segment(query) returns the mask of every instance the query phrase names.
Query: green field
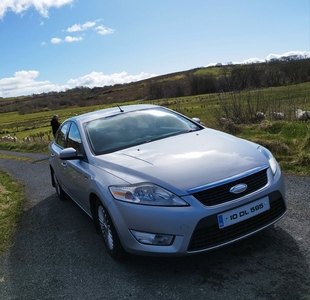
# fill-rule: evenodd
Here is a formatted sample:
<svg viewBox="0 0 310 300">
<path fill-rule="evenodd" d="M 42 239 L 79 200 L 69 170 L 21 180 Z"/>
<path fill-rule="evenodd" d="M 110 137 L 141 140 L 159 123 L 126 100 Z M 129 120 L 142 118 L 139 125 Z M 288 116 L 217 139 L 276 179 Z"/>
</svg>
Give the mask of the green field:
<svg viewBox="0 0 310 300">
<path fill-rule="evenodd" d="M 310 83 L 303 83 L 294 85 L 232 93 L 209 94 L 194 96 L 153 100 L 139 100 L 121 103 L 120 105 L 146 103 L 162 105 L 182 113 L 190 117 L 198 117 L 208 127 L 222 130 L 261 144 L 270 149 L 278 160 L 284 172 L 299 175 L 310 175 L 310 135 L 309 131 L 310 121 L 306 122 L 297 121 L 295 117 L 295 110 L 299 108 L 305 110 L 310 110 L 310 103 L 307 103 L 310 90 Z M 52 138 L 50 122 L 53 115 L 57 114 L 61 122 L 72 116 L 116 105 L 117 103 L 83 107 L 75 107 L 54 111 L 46 110 L 42 112 L 21 115 L 17 112 L 1 113 L 0 135 L 4 136 L 8 134 L 17 138 L 17 143 L 0 142 L 0 148 L 5 149 L 21 151 L 45 152 L 48 144 Z M 269 116 L 271 111 L 282 112 L 286 118 L 280 121 L 271 120 Z M 261 122 L 252 121 L 257 111 L 263 111 L 266 115 L 266 119 Z M 223 126 L 219 121 L 222 117 L 235 121 Z M 31 137 L 32 143 L 21 142 L 26 137 Z"/>
</svg>

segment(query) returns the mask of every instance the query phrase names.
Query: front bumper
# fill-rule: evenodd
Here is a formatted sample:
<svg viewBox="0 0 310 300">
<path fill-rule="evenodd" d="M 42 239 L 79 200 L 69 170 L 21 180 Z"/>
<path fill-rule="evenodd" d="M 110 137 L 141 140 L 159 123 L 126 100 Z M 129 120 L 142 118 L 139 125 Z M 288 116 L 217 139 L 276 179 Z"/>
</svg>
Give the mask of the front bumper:
<svg viewBox="0 0 310 300">
<path fill-rule="evenodd" d="M 204 252 L 218 248 L 240 240 L 258 232 L 273 224 L 279 220 L 285 215 L 287 208 L 287 204 L 285 198 L 285 192 L 284 181 L 280 172 L 274 178 L 268 170 L 268 182 L 265 187 L 239 199 L 209 207 L 204 205 L 192 196 L 187 196 L 182 198 L 191 205 L 187 207 L 158 207 L 143 205 L 132 204 L 118 201 L 112 201 L 112 215 L 115 219 L 114 223 L 118 232 L 123 246 L 126 251 L 133 254 L 145 255 L 168 256 L 181 256 Z M 217 215 L 255 201 L 264 197 L 269 197 L 270 209 L 257 215 L 230 226 L 219 229 Z M 173 242 L 170 246 L 150 245 L 139 243 L 129 231 L 134 230 L 142 232 L 174 236 Z"/>
</svg>

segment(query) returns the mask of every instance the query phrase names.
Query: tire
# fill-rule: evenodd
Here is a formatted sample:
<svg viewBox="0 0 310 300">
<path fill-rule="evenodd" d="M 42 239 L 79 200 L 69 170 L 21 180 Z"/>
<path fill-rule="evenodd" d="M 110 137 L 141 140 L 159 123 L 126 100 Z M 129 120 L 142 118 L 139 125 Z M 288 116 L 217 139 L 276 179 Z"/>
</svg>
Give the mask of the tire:
<svg viewBox="0 0 310 300">
<path fill-rule="evenodd" d="M 61 187 L 56 175 L 54 171 L 53 173 L 53 178 L 54 186 L 56 190 L 56 192 L 60 200 L 64 201 L 68 199 L 68 197 L 66 193 L 65 193 Z"/>
<path fill-rule="evenodd" d="M 107 251 L 112 258 L 116 260 L 121 260 L 127 255 L 121 243 L 115 228 L 111 219 L 106 209 L 103 205 L 101 201 L 97 198 L 96 205 L 96 210 L 95 221 L 97 230 L 101 235 L 103 239 L 104 244 Z"/>
</svg>

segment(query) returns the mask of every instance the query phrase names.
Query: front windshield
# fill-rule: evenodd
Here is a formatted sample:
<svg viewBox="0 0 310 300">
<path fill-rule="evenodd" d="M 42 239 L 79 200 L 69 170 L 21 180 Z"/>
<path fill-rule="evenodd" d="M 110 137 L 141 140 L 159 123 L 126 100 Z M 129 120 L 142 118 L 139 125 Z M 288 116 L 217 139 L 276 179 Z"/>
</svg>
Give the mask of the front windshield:
<svg viewBox="0 0 310 300">
<path fill-rule="evenodd" d="M 203 127 L 198 125 L 194 122 L 169 110 L 162 108 L 151 108 L 153 109 L 148 109 L 119 114 L 114 116 L 94 120 L 87 123 L 85 127 L 89 142 L 94 154 L 98 155 L 112 152 L 145 143 L 169 137 L 175 135 L 181 134 L 193 131 L 201 130 Z"/>
</svg>

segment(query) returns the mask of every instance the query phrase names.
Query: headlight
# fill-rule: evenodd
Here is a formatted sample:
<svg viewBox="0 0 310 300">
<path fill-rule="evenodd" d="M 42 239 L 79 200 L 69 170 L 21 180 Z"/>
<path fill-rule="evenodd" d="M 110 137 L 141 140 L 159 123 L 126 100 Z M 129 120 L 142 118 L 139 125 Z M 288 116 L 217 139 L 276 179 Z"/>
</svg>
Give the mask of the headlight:
<svg viewBox="0 0 310 300">
<path fill-rule="evenodd" d="M 277 171 L 277 162 L 273 155 L 272 154 L 269 150 L 262 146 L 260 146 L 259 145 L 258 150 L 265 155 L 268 159 L 269 164 L 273 174 L 274 176 Z"/>
<path fill-rule="evenodd" d="M 188 203 L 179 197 L 172 193 L 156 185 L 146 183 L 146 184 L 135 185 L 123 186 L 110 186 L 109 189 L 115 199 L 122 201 L 133 203 L 146 205 L 167 206 L 188 206 Z"/>
</svg>

